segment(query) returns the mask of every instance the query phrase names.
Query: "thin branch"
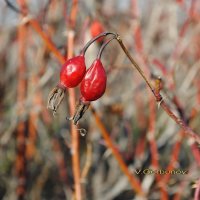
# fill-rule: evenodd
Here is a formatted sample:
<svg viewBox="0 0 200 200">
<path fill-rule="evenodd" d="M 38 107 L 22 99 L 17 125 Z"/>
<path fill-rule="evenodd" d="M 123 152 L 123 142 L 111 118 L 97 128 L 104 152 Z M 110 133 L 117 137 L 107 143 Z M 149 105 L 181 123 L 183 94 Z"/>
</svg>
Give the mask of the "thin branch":
<svg viewBox="0 0 200 200">
<path fill-rule="evenodd" d="M 153 93 L 153 87 L 149 81 L 146 77 L 144 73 L 136 62 L 132 57 L 127 49 L 124 45 L 122 41 L 120 36 L 118 34 L 118 37 L 116 38 L 121 47 L 125 53 L 126 55 L 129 59 L 133 65 L 134 67 L 133 66 L 134 70 L 136 68 L 137 70 L 143 78 Z"/>
<path fill-rule="evenodd" d="M 77 128 L 73 123 L 71 120 L 71 133 L 72 141 L 71 145 L 72 163 L 72 169 L 74 177 L 75 190 L 75 194 L 76 200 L 80 200 L 82 199 L 81 190 L 81 184 L 80 171 L 80 167 L 79 148 L 79 135 L 77 129 Z M 76 103 L 75 90 L 73 89 L 69 89 L 69 99 L 70 115 L 72 116 L 75 112 Z M 74 57 L 73 56 L 74 38 L 74 33 L 73 31 L 69 31 L 68 36 L 68 58 Z"/>
<path fill-rule="evenodd" d="M 66 60 L 58 50 L 51 40 L 47 35 L 42 29 L 39 23 L 34 19 L 30 19 L 28 22 L 32 27 L 41 37 L 45 43 L 46 45 L 56 57 L 62 65 L 65 61 Z"/>
<path fill-rule="evenodd" d="M 18 180 L 17 187 L 16 191 L 18 200 L 22 200 L 25 198 L 26 190 L 26 183 L 27 179 L 26 174 L 26 155 L 25 157 L 26 151 L 26 128 L 25 123 L 26 122 L 22 121 L 18 123 L 17 130 L 17 134 L 16 141 L 17 145 L 16 165 L 16 171 Z M 24 78 L 26 73 L 25 51 L 26 47 L 26 43 L 27 29 L 24 25 L 20 25 L 18 29 L 18 33 L 19 51 L 19 55 L 18 80 L 17 97 L 17 101 L 19 104 L 19 108 L 18 113 L 19 115 L 23 113 L 24 111 L 24 102 L 26 98 L 27 82 L 28 81 Z M 20 3 L 21 5 L 25 2 L 21 1 Z"/>
<path fill-rule="evenodd" d="M 150 88 L 156 99 L 156 100 L 166 113 L 183 129 L 185 133 L 189 134 L 196 142 L 200 144 L 200 136 L 194 132 L 191 128 L 187 126 L 183 120 L 179 118 L 172 112 L 170 108 L 165 102 L 160 94 L 161 93 L 155 93 L 155 91 L 150 82 L 146 77 L 144 73 L 139 66 L 132 57 L 127 49 L 124 45 L 119 35 L 118 34 L 117 40 L 123 50 L 133 65 L 137 70 L 143 78 L 148 86 Z M 42 30 L 42 29 L 39 24 L 35 19 L 28 19 L 28 21 L 31 25 L 42 38 L 45 42 L 45 43 L 48 47 L 55 55 L 62 64 L 65 60 L 65 59 L 57 49 L 55 46 L 48 37 Z M 71 14 L 72 24 L 74 25 L 75 22 L 74 22 L 77 10 L 77 5 L 78 1 L 76 0 L 74 0 L 73 3 L 74 4 L 73 8 L 74 10 Z M 7 0 L 5 0 L 6 4 L 12 9 L 17 12 L 19 12 L 19 10 Z M 21 13 L 24 14 L 24 13 L 25 12 Z"/>
<path fill-rule="evenodd" d="M 109 134 L 101 121 L 100 117 L 99 117 L 94 108 L 91 107 L 91 110 L 96 122 L 98 126 L 101 131 L 101 133 L 107 145 L 111 150 L 113 154 L 118 162 L 121 169 L 127 177 L 131 185 L 132 189 L 136 191 L 138 194 L 143 195 L 144 195 L 143 191 L 141 187 L 140 183 L 137 178 L 132 175 L 123 160 L 120 154 L 113 143 L 112 142 L 110 136 L 109 138 Z"/>
<path fill-rule="evenodd" d="M 86 157 L 85 162 L 81 175 L 81 180 L 84 184 L 87 180 L 87 177 L 91 166 L 92 164 L 92 145 L 90 141 L 87 141 L 86 148 Z"/>
<path fill-rule="evenodd" d="M 199 200 L 200 196 L 200 178 L 197 182 L 197 186 L 195 191 L 194 200 Z"/>
<path fill-rule="evenodd" d="M 69 17 L 70 21 L 70 24 L 71 28 L 74 28 L 76 23 L 77 14 L 78 8 L 78 0 L 73 0 L 72 2 L 72 6 L 70 14 L 70 19 Z"/>
<path fill-rule="evenodd" d="M 133 67 L 137 69 L 137 70 L 143 78 L 150 89 L 155 97 L 156 100 L 163 109 L 178 125 L 183 129 L 185 133 L 189 134 L 196 142 L 200 144 L 200 138 L 198 134 L 194 132 L 191 128 L 187 126 L 185 122 L 180 118 L 179 118 L 172 112 L 170 108 L 163 99 L 161 95 L 159 90 L 156 91 L 150 83 L 150 82 L 146 77 L 144 73 L 139 66 L 132 57 L 129 52 L 124 45 L 119 35 L 117 38 L 117 40 L 118 42 L 125 53 L 126 55 L 129 59 L 133 65 Z"/>
<path fill-rule="evenodd" d="M 4 0 L 7 6 L 11 9 L 17 13 L 23 13 L 22 10 L 21 10 L 15 6 L 9 1 L 8 0 Z"/>
</svg>

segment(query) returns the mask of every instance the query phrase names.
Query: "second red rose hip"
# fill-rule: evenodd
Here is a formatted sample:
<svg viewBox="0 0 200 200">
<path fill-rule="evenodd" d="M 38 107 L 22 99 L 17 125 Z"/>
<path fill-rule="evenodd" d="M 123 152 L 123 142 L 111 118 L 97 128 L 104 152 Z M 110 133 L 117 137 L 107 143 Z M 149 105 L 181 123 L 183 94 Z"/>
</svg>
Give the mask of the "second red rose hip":
<svg viewBox="0 0 200 200">
<path fill-rule="evenodd" d="M 94 101 L 98 99 L 104 94 L 106 87 L 107 78 L 106 73 L 100 59 L 96 59 L 92 64 L 90 68 L 87 70 L 85 75 L 81 83 L 80 89 L 82 97 L 80 98 L 84 101 Z"/>
</svg>

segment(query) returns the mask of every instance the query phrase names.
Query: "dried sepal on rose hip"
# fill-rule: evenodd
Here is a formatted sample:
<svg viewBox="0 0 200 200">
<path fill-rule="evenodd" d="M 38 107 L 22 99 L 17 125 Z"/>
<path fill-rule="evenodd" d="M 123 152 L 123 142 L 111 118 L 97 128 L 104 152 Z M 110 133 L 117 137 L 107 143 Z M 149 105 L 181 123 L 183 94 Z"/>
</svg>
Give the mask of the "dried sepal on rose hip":
<svg viewBox="0 0 200 200">
<path fill-rule="evenodd" d="M 73 120 L 74 124 L 76 125 L 82 117 L 86 111 L 89 107 L 90 106 L 90 102 L 84 101 L 80 99 L 79 100 L 79 101 L 76 107 L 76 111 L 74 115 L 71 119 L 67 118 L 69 120 Z"/>
<path fill-rule="evenodd" d="M 63 86 L 58 84 L 49 94 L 48 98 L 47 107 L 48 109 L 52 110 L 54 116 L 56 113 L 56 112 L 64 97 L 65 91 L 66 90 L 64 86 L 63 88 Z"/>
<path fill-rule="evenodd" d="M 86 69 L 84 55 L 81 54 L 80 56 L 77 56 L 70 59 L 65 62 L 62 67 L 60 73 L 60 81 L 58 85 L 50 92 L 47 105 L 47 108 L 53 111 L 53 114 L 55 114 L 58 108 L 64 97 L 64 95 L 67 87 L 68 88 L 72 88 L 77 86 L 81 81 L 84 76 Z"/>
<path fill-rule="evenodd" d="M 58 85 L 50 92 L 48 99 L 47 108 L 53 111 L 54 116 L 56 112 L 64 97 L 65 92 L 67 88 L 73 88 L 79 85 L 79 84 L 82 80 L 86 72 L 85 57 L 85 53 L 88 48 L 93 42 L 97 40 L 101 37 L 106 36 L 114 33 L 106 32 L 100 34 L 88 42 L 83 49 L 80 54 L 80 55 L 67 60 L 62 66 L 61 68 L 60 75 L 60 81 Z"/>
<path fill-rule="evenodd" d="M 104 49 L 109 42 L 116 38 L 116 36 L 115 36 L 104 43 L 101 48 L 97 57 L 92 64 L 91 67 L 87 70 L 83 79 L 81 82 L 80 88 L 81 96 L 75 113 L 72 119 L 74 123 L 75 124 L 79 123 L 78 122 L 82 117 L 89 106 L 91 101 L 94 101 L 100 98 L 104 93 L 106 89 L 107 77 L 105 70 L 101 61 L 101 56 Z"/>
</svg>

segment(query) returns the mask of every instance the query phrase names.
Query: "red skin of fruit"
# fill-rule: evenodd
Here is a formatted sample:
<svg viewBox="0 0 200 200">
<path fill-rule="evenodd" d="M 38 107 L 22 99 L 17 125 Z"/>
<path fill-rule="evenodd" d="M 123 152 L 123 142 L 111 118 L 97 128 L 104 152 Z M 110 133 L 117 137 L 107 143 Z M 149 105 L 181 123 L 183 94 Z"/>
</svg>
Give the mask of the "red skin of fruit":
<svg viewBox="0 0 200 200">
<path fill-rule="evenodd" d="M 90 101 L 94 101 L 101 97 L 104 93 L 106 88 L 106 84 L 107 78 L 106 73 L 100 59 L 96 59 L 92 64 L 90 68 L 86 71 L 86 73 L 81 83 L 80 88 L 81 93 L 82 97 L 82 101 L 86 102 Z"/>
<path fill-rule="evenodd" d="M 91 36 L 94 37 L 95 37 L 101 33 L 104 32 L 104 28 L 101 22 L 97 20 L 94 20 L 91 25 L 90 30 Z M 100 38 L 96 41 L 100 42 L 104 39 L 102 38 Z"/>
<path fill-rule="evenodd" d="M 78 55 L 80 56 L 74 57 L 66 61 L 63 65 L 60 72 L 60 84 L 64 86 L 64 87 L 71 88 L 75 87 L 80 83 L 84 76 L 86 71 L 85 61 L 85 57 L 82 55 Z"/>
</svg>

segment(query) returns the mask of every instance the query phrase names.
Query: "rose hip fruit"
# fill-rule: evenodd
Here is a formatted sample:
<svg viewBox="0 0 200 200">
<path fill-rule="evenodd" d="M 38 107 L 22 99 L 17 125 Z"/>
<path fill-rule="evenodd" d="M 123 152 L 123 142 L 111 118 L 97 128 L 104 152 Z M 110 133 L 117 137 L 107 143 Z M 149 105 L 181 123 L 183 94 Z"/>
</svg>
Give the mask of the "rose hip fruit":
<svg viewBox="0 0 200 200">
<path fill-rule="evenodd" d="M 91 68 L 86 71 L 85 60 L 85 53 L 91 44 L 95 41 L 102 37 L 109 35 L 113 35 L 117 38 L 117 34 L 110 32 L 105 32 L 98 35 L 87 43 L 82 50 L 79 56 L 74 57 L 66 61 L 63 65 L 60 72 L 60 80 L 58 84 L 50 93 L 48 97 L 47 108 L 53 111 L 54 116 L 57 110 L 63 99 L 67 88 L 73 88 L 79 85 L 83 79 L 83 82 L 81 88 L 82 98 L 80 102 L 74 122 L 76 124 L 81 117 L 89 106 L 89 102 L 97 99 L 101 97 L 105 91 L 106 83 L 106 75 L 100 60 L 100 58 L 103 48 L 100 50 L 100 56 L 96 59 Z M 103 45 L 104 48 L 107 45 Z"/>
<path fill-rule="evenodd" d="M 104 93 L 106 88 L 107 76 L 101 61 L 101 56 L 104 49 L 107 45 L 111 41 L 117 37 L 117 35 L 116 35 L 110 39 L 103 44 L 99 52 L 97 57 L 90 67 L 86 72 L 84 77 L 81 82 L 80 88 L 81 96 L 79 100 L 79 104 L 77 106 L 76 111 L 72 119 L 75 125 L 77 124 L 84 114 L 88 108 L 90 104 L 91 101 L 94 101 L 100 98 Z"/>
<path fill-rule="evenodd" d="M 85 75 L 81 83 L 80 88 L 81 95 L 78 106 L 77 105 L 76 111 L 72 119 L 75 125 L 78 123 L 78 122 L 82 117 L 88 108 L 90 104 L 91 101 L 94 101 L 98 99 L 104 94 L 106 87 L 107 78 L 106 73 L 102 64 L 99 58 L 97 58 L 92 64 L 90 68 L 86 71 Z"/>
<path fill-rule="evenodd" d="M 107 80 L 106 73 L 100 60 L 101 59 L 96 59 L 88 70 L 87 70 L 85 75 L 81 83 L 80 89 L 83 101 L 94 101 L 98 99 L 104 94 L 106 87 L 106 82 Z"/>
<path fill-rule="evenodd" d="M 85 61 L 85 57 L 82 55 L 78 55 L 80 56 L 74 57 L 66 61 L 63 65 L 60 72 L 60 84 L 66 87 L 67 88 L 71 88 L 75 87 L 80 83 L 84 76 L 86 71 Z"/>
</svg>

